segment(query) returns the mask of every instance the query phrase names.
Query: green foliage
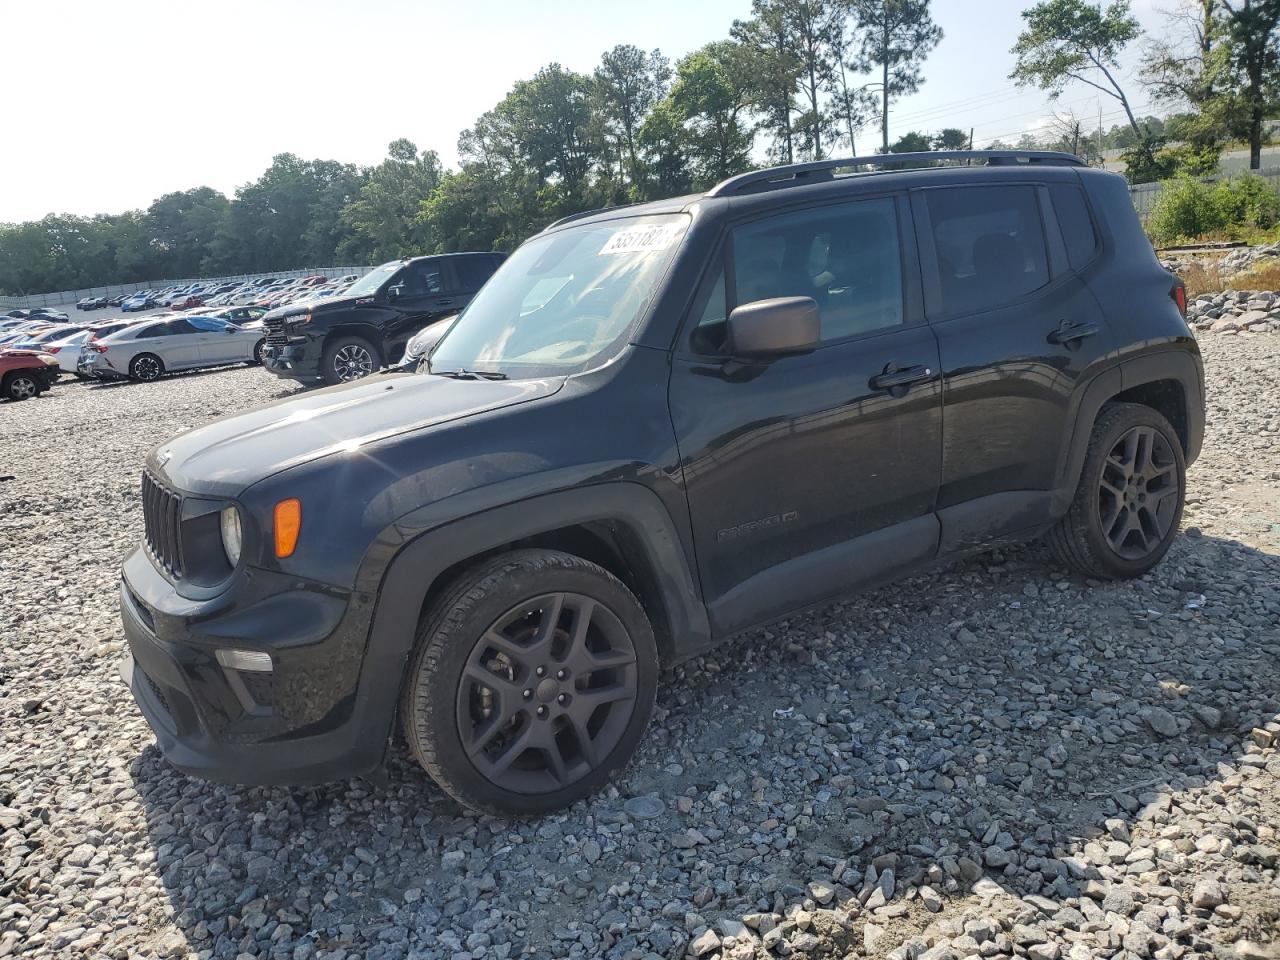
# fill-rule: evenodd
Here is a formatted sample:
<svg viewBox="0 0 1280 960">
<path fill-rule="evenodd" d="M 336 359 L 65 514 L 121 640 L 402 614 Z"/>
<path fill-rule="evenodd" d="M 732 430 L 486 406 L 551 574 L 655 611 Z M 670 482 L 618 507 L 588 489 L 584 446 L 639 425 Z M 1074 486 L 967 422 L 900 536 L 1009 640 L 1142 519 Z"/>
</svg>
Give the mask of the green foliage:
<svg viewBox="0 0 1280 960">
<path fill-rule="evenodd" d="M 407 139 L 398 139 L 389 145 L 388 158 L 370 171 L 358 194 L 341 208 L 341 220 L 350 231 L 337 245 L 339 257 L 345 260 L 381 262 L 410 255 L 431 246 L 430 232 L 417 216 L 423 198 L 430 195 L 439 185 L 443 171 L 437 154 L 433 151 L 418 152 L 416 145 Z"/>
<path fill-rule="evenodd" d="M 890 152 L 897 153 L 925 152 L 931 150 L 934 144 L 933 138 L 923 133 L 913 131 L 905 134 L 891 145 Z"/>
<path fill-rule="evenodd" d="M 882 145 L 889 144 L 887 121 L 889 104 L 904 95 L 916 92 L 921 84 L 923 61 L 942 39 L 944 31 L 932 21 L 929 0 L 846 0 L 858 29 L 860 52 L 854 64 L 857 69 L 875 74 L 880 85 Z"/>
<path fill-rule="evenodd" d="M 1185 177 L 1169 180 L 1153 204 L 1147 220 L 1147 229 L 1155 244 L 1168 245 L 1210 237 L 1242 238 L 1259 229 L 1269 229 L 1280 223 L 1280 194 L 1259 177 L 1247 174 L 1236 178 L 1222 180 L 1212 184 Z"/>
<path fill-rule="evenodd" d="M 1046 0 L 1022 12 L 1025 26 L 1012 51 L 1018 59 L 1010 77 L 1021 85 L 1034 85 L 1057 95 L 1072 81 L 1092 82 L 1087 77 L 1088 71 L 1105 68 L 1114 69 L 1125 46 L 1140 34 L 1139 24 L 1131 14 L 1127 0 L 1116 0 L 1105 9 L 1082 0 Z"/>
</svg>

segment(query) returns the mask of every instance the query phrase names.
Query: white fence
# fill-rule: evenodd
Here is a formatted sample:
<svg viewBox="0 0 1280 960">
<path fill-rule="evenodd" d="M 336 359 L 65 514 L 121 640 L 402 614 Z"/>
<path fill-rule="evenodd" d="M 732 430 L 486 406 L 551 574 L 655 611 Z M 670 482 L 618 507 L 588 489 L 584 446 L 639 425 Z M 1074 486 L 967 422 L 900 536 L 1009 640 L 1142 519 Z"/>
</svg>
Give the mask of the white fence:
<svg viewBox="0 0 1280 960">
<path fill-rule="evenodd" d="M 1164 182 L 1155 182 L 1142 184 L 1130 185 L 1129 191 L 1135 207 L 1140 216 L 1145 216 L 1150 212 L 1153 202 L 1163 190 Z M 1280 190 L 1280 167 L 1272 167 L 1256 171 L 1248 171 L 1254 175 L 1262 177 L 1274 189 Z M 1201 178 L 1203 182 L 1210 183 L 1223 178 L 1236 176 L 1240 175 L 1241 171 L 1219 176 Z"/>
<path fill-rule="evenodd" d="M 291 278 L 320 275 L 332 278 L 354 274 L 361 276 L 370 270 L 371 266 L 328 266 L 219 277 L 155 280 L 129 284 L 118 284 L 78 290 L 57 292 L 17 297 L 0 296 L 0 310 L 24 308 L 65 306 L 87 297 L 106 297 L 110 298 L 143 290 L 157 290 L 176 285 L 185 285 L 198 282 L 208 284 L 257 279 L 266 277 Z"/>
</svg>

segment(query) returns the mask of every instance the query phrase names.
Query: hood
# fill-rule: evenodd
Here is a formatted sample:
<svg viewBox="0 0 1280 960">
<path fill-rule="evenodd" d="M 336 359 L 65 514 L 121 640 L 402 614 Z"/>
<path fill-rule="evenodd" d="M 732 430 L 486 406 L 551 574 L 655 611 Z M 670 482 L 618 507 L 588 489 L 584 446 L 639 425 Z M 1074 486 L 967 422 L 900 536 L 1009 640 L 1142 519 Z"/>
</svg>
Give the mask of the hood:
<svg viewBox="0 0 1280 960">
<path fill-rule="evenodd" d="M 553 396 L 563 386 L 563 378 L 508 381 L 460 380 L 428 375 L 376 375 L 351 384 L 322 389 L 217 420 L 183 434 L 152 450 L 147 464 L 181 491 L 233 497 L 249 486 L 279 472 L 325 456 L 346 452 L 387 438 L 432 427 L 501 408 Z"/>
</svg>

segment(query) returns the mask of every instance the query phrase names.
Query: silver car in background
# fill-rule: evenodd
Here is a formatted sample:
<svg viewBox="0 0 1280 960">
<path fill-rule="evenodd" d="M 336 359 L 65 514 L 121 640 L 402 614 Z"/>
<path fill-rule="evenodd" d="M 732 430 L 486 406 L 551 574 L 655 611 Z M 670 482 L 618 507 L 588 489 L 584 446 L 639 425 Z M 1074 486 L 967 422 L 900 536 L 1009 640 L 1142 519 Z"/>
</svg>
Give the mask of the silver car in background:
<svg viewBox="0 0 1280 960">
<path fill-rule="evenodd" d="M 217 317 L 200 315 L 187 315 L 143 320 L 103 338 L 83 344 L 77 370 L 88 376 L 98 378 L 128 377 L 143 382 L 154 381 L 166 373 L 247 362 L 260 362 L 265 333 L 261 326 L 242 327 Z"/>
</svg>

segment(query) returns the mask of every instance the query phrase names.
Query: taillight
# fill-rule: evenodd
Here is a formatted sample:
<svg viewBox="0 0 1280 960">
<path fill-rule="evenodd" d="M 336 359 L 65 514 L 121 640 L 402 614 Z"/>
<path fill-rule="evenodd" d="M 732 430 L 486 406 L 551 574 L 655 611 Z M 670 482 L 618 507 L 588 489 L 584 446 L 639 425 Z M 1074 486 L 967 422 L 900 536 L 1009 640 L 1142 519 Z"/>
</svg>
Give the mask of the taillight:
<svg viewBox="0 0 1280 960">
<path fill-rule="evenodd" d="M 44 353 L 45 352 L 51 355 L 55 355 L 60 352 L 62 348 L 59 346 L 52 346 L 45 349 Z"/>
<path fill-rule="evenodd" d="M 107 345 L 100 343 L 92 343 L 90 345 L 93 350 L 101 354 L 104 354 L 109 351 Z"/>
<path fill-rule="evenodd" d="M 1180 283 L 1176 283 L 1171 291 L 1171 295 L 1181 314 L 1184 319 L 1186 318 L 1188 309 L 1187 295 L 1185 286 Z"/>
</svg>

